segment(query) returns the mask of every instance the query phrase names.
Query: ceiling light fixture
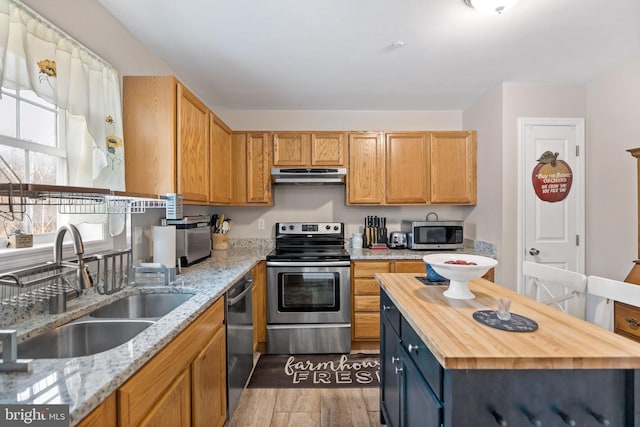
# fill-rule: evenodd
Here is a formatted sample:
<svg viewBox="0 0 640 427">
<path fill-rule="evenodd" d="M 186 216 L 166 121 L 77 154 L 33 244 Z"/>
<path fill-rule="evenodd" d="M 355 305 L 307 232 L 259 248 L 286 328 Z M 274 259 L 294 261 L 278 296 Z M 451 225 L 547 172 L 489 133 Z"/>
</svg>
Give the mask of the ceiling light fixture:
<svg viewBox="0 0 640 427">
<path fill-rule="evenodd" d="M 519 0 L 464 0 L 465 4 L 481 13 L 488 14 L 498 15 L 514 6 Z"/>
</svg>

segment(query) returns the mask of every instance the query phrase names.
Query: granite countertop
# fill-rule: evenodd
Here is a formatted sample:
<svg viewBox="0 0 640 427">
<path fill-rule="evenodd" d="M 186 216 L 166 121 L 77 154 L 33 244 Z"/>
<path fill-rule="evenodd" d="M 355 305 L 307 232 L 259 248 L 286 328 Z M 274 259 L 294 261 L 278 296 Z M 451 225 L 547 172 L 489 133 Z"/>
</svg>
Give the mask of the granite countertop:
<svg viewBox="0 0 640 427">
<path fill-rule="evenodd" d="M 91 292 L 67 303 L 67 312 L 56 315 L 42 314 L 11 326 L 11 329 L 17 329 L 19 342 L 87 314 L 96 308 L 125 296 L 138 293 L 169 292 L 183 292 L 196 294 L 194 296 L 128 342 L 113 349 L 90 356 L 58 359 L 37 359 L 33 361 L 33 371 L 29 373 L 0 373 L 0 404 L 69 404 L 71 425 L 75 425 L 98 405 L 211 305 L 231 286 L 267 255 L 269 248 L 231 248 L 225 251 L 213 251 L 211 258 L 183 270 L 177 279 L 184 282 L 184 286 L 130 286 L 112 295 L 106 296 Z"/>
<path fill-rule="evenodd" d="M 465 254 L 481 255 L 496 259 L 496 255 L 494 245 L 478 243 L 474 245 L 466 245 L 464 249 L 459 249 L 451 251 L 416 251 L 408 249 L 376 249 L 354 248 L 347 248 L 351 257 L 351 261 L 361 261 L 381 259 L 408 260 L 421 260 L 425 255 L 442 252 Z"/>
</svg>

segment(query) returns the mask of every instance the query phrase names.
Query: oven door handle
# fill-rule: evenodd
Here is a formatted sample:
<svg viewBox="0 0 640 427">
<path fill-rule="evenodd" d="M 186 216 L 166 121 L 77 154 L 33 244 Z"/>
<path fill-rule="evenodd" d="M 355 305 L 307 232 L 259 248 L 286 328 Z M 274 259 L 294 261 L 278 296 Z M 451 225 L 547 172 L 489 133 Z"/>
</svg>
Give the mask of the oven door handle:
<svg viewBox="0 0 640 427">
<path fill-rule="evenodd" d="M 277 261 L 267 261 L 267 267 L 350 267 L 350 261 L 332 261 L 310 262 L 299 262 Z"/>
<path fill-rule="evenodd" d="M 249 284 L 248 285 L 245 290 L 244 290 L 238 295 L 227 300 L 227 306 L 231 307 L 231 306 L 235 305 L 245 297 L 247 293 L 251 291 L 252 290 L 254 281 L 251 279 L 245 282 Z"/>
</svg>

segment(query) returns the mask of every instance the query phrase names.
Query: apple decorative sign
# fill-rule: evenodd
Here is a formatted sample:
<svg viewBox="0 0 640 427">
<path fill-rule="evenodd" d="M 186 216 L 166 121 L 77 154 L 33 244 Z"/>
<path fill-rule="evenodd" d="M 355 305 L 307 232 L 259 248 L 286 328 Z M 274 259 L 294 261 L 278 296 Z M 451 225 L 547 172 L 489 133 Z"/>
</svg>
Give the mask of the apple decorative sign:
<svg viewBox="0 0 640 427">
<path fill-rule="evenodd" d="M 540 200 L 553 203 L 564 200 L 568 195 L 571 187 L 573 176 L 570 166 L 564 160 L 558 160 L 558 152 L 545 151 L 537 161 L 538 163 L 534 168 L 532 174 L 532 181 L 534 190 L 537 196 Z"/>
</svg>

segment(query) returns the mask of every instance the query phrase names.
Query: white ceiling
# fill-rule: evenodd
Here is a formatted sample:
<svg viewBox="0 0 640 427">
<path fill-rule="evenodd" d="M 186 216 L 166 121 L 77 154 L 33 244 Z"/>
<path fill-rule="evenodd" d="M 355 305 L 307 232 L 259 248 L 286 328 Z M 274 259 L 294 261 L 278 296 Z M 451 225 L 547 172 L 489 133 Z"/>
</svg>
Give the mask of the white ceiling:
<svg viewBox="0 0 640 427">
<path fill-rule="evenodd" d="M 501 16 L 483 16 L 468 7 L 461 0 L 182 0 L 99 0 L 102 4 L 138 38 L 168 64 L 180 79 L 210 106 L 235 109 L 358 110 L 461 110 L 473 104 L 482 94 L 503 82 L 564 83 L 586 83 L 609 69 L 640 57 L 640 0 L 523 0 Z M 403 40 L 406 47 L 393 49 L 392 43 Z"/>
</svg>

